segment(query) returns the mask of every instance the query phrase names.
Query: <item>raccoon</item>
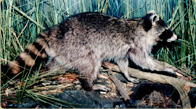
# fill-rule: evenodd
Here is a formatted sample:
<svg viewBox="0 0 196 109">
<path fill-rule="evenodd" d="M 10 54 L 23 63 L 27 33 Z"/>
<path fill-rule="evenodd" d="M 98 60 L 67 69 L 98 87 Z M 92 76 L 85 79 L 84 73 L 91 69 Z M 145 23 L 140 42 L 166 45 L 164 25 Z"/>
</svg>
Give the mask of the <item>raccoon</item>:
<svg viewBox="0 0 196 109">
<path fill-rule="evenodd" d="M 138 80 L 129 76 L 128 71 L 128 59 L 132 60 L 134 63 L 143 69 L 154 71 L 164 71 L 176 74 L 176 72 L 181 72 L 178 69 L 168 64 L 154 59 L 151 55 L 151 51 L 153 46 L 161 42 L 170 42 L 175 41 L 177 37 L 160 17 L 154 11 L 150 11 L 143 17 L 135 19 L 122 19 L 109 16 L 94 12 L 88 12 L 75 15 L 71 16 L 61 23 L 50 28 L 40 33 L 40 34 L 35 42 L 27 46 L 24 52 L 19 55 L 16 60 L 9 62 L 7 66 L 10 70 L 12 75 L 17 75 L 23 68 L 19 66 L 25 66 L 28 68 L 33 67 L 37 65 L 42 61 L 47 61 L 46 66 L 49 70 L 57 68 L 70 69 L 77 70 L 82 78 L 80 80 L 84 88 L 91 91 L 97 77 L 99 69 L 103 61 L 109 61 L 113 60 L 117 64 L 124 75 L 126 79 L 134 83 L 138 83 Z"/>
</svg>

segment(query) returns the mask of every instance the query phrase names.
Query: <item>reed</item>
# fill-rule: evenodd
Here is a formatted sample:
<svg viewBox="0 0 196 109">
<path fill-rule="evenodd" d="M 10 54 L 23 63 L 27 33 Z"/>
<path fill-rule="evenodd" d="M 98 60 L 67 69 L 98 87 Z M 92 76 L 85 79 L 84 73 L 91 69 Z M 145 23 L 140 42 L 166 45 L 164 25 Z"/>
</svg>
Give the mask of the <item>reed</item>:
<svg viewBox="0 0 196 109">
<path fill-rule="evenodd" d="M 176 41 L 177 45 L 175 45 L 170 48 L 164 47 L 158 50 L 155 54 L 155 58 L 160 60 L 165 61 L 183 70 L 191 75 L 195 78 L 196 60 L 196 9 L 196 5 L 195 0 L 2 0 L 0 7 L 0 44 L 1 48 L 0 50 L 1 60 L 2 64 L 7 64 L 10 60 L 14 60 L 19 53 L 24 50 L 25 46 L 34 41 L 39 33 L 44 29 L 52 26 L 53 25 L 57 24 L 68 17 L 77 13 L 86 12 L 99 12 L 117 17 L 128 18 L 140 17 L 146 14 L 149 10 L 153 10 L 157 11 L 159 15 L 163 18 L 176 34 L 179 36 L 180 40 Z M 34 77 L 31 77 L 35 80 L 30 79 L 30 83 L 28 79 L 31 75 L 32 71 L 30 71 L 25 75 L 23 75 L 22 81 L 26 81 L 24 86 L 20 86 L 18 95 L 20 96 L 20 101 L 25 95 L 36 99 L 50 104 L 53 101 L 46 101 L 47 97 L 35 94 L 28 91 L 30 87 L 25 86 L 33 85 L 32 81 L 38 81 L 41 76 L 38 71 L 34 71 Z M 7 86 L 7 83 L 1 83 L 2 86 L 1 89 Z M 57 101 L 59 101 L 55 99 L 49 99 Z M 60 106 L 60 104 L 54 106 Z"/>
</svg>

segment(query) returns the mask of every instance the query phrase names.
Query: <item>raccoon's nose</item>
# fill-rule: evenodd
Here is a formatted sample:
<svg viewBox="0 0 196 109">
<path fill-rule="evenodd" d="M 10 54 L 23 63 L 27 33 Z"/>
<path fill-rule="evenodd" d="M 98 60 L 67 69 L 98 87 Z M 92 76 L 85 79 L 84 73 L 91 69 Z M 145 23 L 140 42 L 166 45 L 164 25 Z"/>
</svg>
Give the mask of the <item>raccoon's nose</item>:
<svg viewBox="0 0 196 109">
<path fill-rule="evenodd" d="M 176 40 L 177 39 L 177 35 L 173 33 L 172 37 L 168 39 L 167 38 L 167 42 L 171 42 Z"/>
<path fill-rule="evenodd" d="M 173 33 L 173 36 L 175 40 L 179 37 L 177 35 Z"/>
</svg>

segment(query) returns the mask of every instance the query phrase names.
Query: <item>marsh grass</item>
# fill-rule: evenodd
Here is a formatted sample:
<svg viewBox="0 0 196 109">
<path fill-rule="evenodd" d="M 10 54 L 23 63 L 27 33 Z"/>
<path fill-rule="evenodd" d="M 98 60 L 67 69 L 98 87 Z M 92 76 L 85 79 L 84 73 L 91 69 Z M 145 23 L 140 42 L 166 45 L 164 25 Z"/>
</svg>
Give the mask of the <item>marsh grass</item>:
<svg viewBox="0 0 196 109">
<path fill-rule="evenodd" d="M 99 12 L 117 17 L 128 18 L 141 17 L 146 14 L 150 10 L 155 10 L 167 23 L 178 36 L 179 36 L 180 40 L 176 41 L 177 45 L 173 46 L 170 48 L 164 47 L 158 50 L 155 54 L 155 58 L 160 60 L 165 61 L 183 70 L 187 73 L 195 77 L 196 59 L 196 43 L 195 45 L 196 37 L 196 4 L 194 0 L 4 0 L 1 1 L 0 16 L 0 42 L 1 50 L 0 48 L 1 60 L 2 64 L 6 64 L 10 61 L 15 59 L 17 55 L 24 50 L 25 46 L 34 41 L 39 33 L 46 28 L 50 27 L 60 22 L 68 17 L 77 13 L 86 12 Z M 71 105 L 68 103 L 66 103 L 54 97 L 50 96 L 43 96 L 29 91 L 31 87 L 38 82 L 44 75 L 40 75 L 40 71 L 41 65 L 37 71 L 32 71 L 30 70 L 22 74 L 22 81 L 24 81 L 24 84 L 19 86 L 18 97 L 18 103 L 26 96 L 55 106 L 56 107 L 63 106 L 65 107 Z M 7 83 L 1 83 L 2 88 L 7 87 Z M 30 74 L 34 74 L 33 76 Z"/>
</svg>

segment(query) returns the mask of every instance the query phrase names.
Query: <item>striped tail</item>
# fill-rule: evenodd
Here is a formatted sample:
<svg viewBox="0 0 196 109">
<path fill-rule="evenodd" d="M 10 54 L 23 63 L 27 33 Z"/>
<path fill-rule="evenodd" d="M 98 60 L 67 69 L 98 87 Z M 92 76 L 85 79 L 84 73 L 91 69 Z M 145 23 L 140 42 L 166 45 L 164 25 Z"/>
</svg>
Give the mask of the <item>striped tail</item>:
<svg viewBox="0 0 196 109">
<path fill-rule="evenodd" d="M 3 66 L 2 65 L 1 71 L 5 74 L 6 74 L 7 77 L 12 77 L 25 69 L 30 69 L 31 67 L 36 68 L 36 66 L 39 66 L 41 62 L 46 61 L 47 61 L 47 56 L 48 58 L 46 51 L 48 48 L 47 42 L 46 41 L 44 37 L 40 35 L 39 36 L 36 41 L 26 47 L 26 48 L 22 53 L 21 52 L 19 56 L 17 56 L 16 60 L 12 61 L 10 61 L 7 65 Z"/>
</svg>

